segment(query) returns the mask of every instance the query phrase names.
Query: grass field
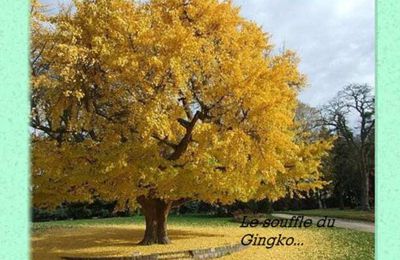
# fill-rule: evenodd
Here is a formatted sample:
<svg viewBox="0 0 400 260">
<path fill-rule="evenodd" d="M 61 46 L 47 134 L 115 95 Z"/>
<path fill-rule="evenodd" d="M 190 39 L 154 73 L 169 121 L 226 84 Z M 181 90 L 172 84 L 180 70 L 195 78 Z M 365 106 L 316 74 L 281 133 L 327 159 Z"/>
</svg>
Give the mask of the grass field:
<svg viewBox="0 0 400 260">
<path fill-rule="evenodd" d="M 40 260 L 44 259 L 48 260 L 57 259 L 61 256 L 128 256 L 136 252 L 144 254 L 150 253 L 205 248 L 240 243 L 242 237 L 248 233 L 252 233 L 267 237 L 282 235 L 288 237 L 292 237 L 303 246 L 275 246 L 269 250 L 263 246 L 250 246 L 239 252 L 219 259 L 295 259 L 299 260 L 306 259 L 374 259 L 374 241 L 373 234 L 335 228 L 330 229 L 313 227 L 309 228 L 291 228 L 287 229 L 277 228 L 239 228 L 239 224 L 234 222 L 229 218 L 218 218 L 207 216 L 196 215 L 194 216 L 170 216 L 169 221 L 169 233 L 172 243 L 168 245 L 138 246 L 136 243 L 141 239 L 144 231 L 144 222 L 142 217 L 117 218 L 33 223 L 32 228 L 31 242 L 33 259 Z"/>
<path fill-rule="evenodd" d="M 91 219 L 69 220 L 56 221 L 44 222 L 38 222 L 32 223 L 31 230 L 35 233 L 44 231 L 50 229 L 61 229 L 59 228 L 67 229 L 81 227 L 99 226 L 118 225 L 128 225 L 132 224 L 143 225 L 144 229 L 144 216 L 135 216 L 133 217 L 105 218 L 103 219 Z M 205 215 L 184 215 L 180 216 L 172 215 L 168 219 L 168 224 L 171 225 L 196 226 L 230 226 L 238 226 L 238 224 L 233 222 L 231 218 L 227 217 L 227 218 L 216 217 Z"/>
<path fill-rule="evenodd" d="M 288 211 L 282 211 L 278 213 L 283 213 L 299 215 L 299 214 L 309 216 L 319 216 L 323 217 L 326 216 L 330 217 L 348 219 L 366 221 L 370 222 L 374 222 L 374 212 L 357 210 L 352 209 L 348 209 L 342 210 L 333 208 L 331 209 L 316 209 L 310 210 Z"/>
</svg>

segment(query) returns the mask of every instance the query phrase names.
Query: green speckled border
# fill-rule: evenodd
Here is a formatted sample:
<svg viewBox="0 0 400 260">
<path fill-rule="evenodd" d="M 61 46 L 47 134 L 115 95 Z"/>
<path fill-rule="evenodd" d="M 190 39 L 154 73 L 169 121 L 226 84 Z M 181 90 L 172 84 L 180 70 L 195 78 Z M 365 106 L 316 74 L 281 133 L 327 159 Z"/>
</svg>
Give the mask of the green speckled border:
<svg viewBox="0 0 400 260">
<path fill-rule="evenodd" d="M 17 260 L 29 259 L 29 206 L 28 185 L 29 181 L 28 166 L 28 144 L 29 140 L 28 129 L 28 113 L 29 109 L 28 94 L 28 31 L 29 0 L 0 0 L 0 7 L 0 208 L 0 260 Z"/>
<path fill-rule="evenodd" d="M 27 114 L 28 116 L 28 66 L 27 62 L 28 48 L 28 1 L 20 0 L 1 0 L 0 18 L 0 123 L 0 204 L 2 208 L 0 215 L 0 260 L 29 259 L 29 204 L 28 187 L 29 179 Z M 377 131 L 377 152 L 376 191 L 377 195 L 376 226 L 377 259 L 398 259 L 398 253 L 400 249 L 400 175 L 399 170 L 400 148 L 400 46 L 400 0 L 377 0 L 377 116 L 378 120 Z"/>
<path fill-rule="evenodd" d="M 376 213 L 376 231 L 377 259 L 399 259 L 400 243 L 400 130 L 400 56 L 400 1 L 396 0 L 378 0 L 377 4 L 377 112 L 378 126 L 377 124 L 376 181 L 377 206 Z"/>
</svg>

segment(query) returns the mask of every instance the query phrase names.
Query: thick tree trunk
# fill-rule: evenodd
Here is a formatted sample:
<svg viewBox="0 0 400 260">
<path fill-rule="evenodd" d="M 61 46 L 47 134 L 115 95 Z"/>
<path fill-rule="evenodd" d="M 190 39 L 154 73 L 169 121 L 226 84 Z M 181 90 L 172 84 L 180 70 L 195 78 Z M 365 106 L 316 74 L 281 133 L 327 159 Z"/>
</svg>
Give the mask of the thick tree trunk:
<svg viewBox="0 0 400 260">
<path fill-rule="evenodd" d="M 146 224 L 146 228 L 144 236 L 142 240 L 138 243 L 142 245 L 161 244 L 166 244 L 170 243 L 167 232 L 167 217 L 172 205 L 172 201 L 165 201 L 160 199 L 146 198 L 142 196 L 137 199 L 142 208 L 143 213 L 145 217 Z"/>
<path fill-rule="evenodd" d="M 321 197 L 320 192 L 317 192 L 316 198 L 318 203 L 318 208 L 321 209 L 323 208 L 322 198 Z"/>
<path fill-rule="evenodd" d="M 360 201 L 362 210 L 370 210 L 369 197 L 369 172 L 367 168 L 367 164 L 365 156 L 365 154 L 362 150 L 361 155 L 360 167 L 361 171 L 361 196 Z"/>
<path fill-rule="evenodd" d="M 157 242 L 160 244 L 166 244 L 170 243 L 170 240 L 167 233 L 167 219 L 169 212 L 171 208 L 172 202 L 159 201 L 157 210 L 157 216 L 156 214 L 157 220 Z"/>
<path fill-rule="evenodd" d="M 369 172 L 365 171 L 360 174 L 362 174 L 361 195 L 361 200 L 360 198 L 361 205 L 361 209 L 364 210 L 370 210 L 369 197 L 369 178 L 368 173 Z"/>
<path fill-rule="evenodd" d="M 343 192 L 341 191 L 339 191 L 339 208 L 340 210 L 344 210 L 345 207 L 344 203 L 344 199 Z"/>
<path fill-rule="evenodd" d="M 345 206 L 344 195 L 345 191 L 344 193 L 345 188 L 344 190 L 344 184 L 340 182 L 339 182 L 336 187 L 336 189 L 338 200 L 338 205 L 340 210 L 344 210 Z"/>
</svg>

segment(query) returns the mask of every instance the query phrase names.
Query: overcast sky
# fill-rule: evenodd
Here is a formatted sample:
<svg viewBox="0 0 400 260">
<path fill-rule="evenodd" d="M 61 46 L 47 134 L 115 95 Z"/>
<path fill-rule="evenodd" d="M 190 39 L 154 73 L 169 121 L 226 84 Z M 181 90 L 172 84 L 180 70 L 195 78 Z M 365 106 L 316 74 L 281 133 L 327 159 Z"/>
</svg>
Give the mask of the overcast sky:
<svg viewBox="0 0 400 260">
<path fill-rule="evenodd" d="M 271 34 L 273 42 L 278 49 L 284 47 L 296 51 L 301 60 L 300 69 L 308 77 L 308 87 L 300 94 L 300 99 L 304 102 L 314 106 L 320 105 L 335 95 L 337 91 L 349 83 L 367 83 L 374 86 L 375 54 L 374 12 L 375 14 L 374 0 L 234 0 L 235 5 L 241 6 L 242 15 L 262 26 L 263 30 Z M 42 0 L 42 3 L 48 3 L 55 4 L 59 2 L 68 2 L 68 0 Z"/>
<path fill-rule="evenodd" d="M 300 100 L 315 106 L 323 103 L 335 95 L 338 90 L 348 83 L 367 83 L 374 86 L 375 54 L 375 47 L 374 18 L 375 8 L 373 0 L 234 0 L 241 8 L 242 15 L 260 24 L 265 31 L 272 34 L 272 40 L 279 49 L 283 47 L 296 51 L 301 59 L 300 70 L 307 75 L 309 86 L 301 93 Z"/>
</svg>

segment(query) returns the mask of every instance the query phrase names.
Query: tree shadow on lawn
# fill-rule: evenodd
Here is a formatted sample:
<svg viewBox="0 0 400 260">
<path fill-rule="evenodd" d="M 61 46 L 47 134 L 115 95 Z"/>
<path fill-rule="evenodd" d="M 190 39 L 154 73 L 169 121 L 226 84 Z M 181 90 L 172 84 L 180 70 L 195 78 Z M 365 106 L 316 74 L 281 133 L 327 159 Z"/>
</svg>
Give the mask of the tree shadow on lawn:
<svg viewBox="0 0 400 260">
<path fill-rule="evenodd" d="M 60 259 L 59 256 L 83 256 L 87 257 L 92 256 L 128 256 L 135 252 L 141 252 L 145 254 L 150 251 L 157 252 L 175 251 L 179 245 L 179 250 L 192 249 L 197 246 L 190 242 L 185 242 L 181 240 L 189 240 L 195 238 L 202 239 L 222 237 L 224 235 L 204 232 L 197 232 L 173 228 L 169 230 L 169 236 L 172 241 L 172 245 L 162 245 L 142 246 L 136 244 L 141 240 L 144 233 L 144 229 L 140 228 L 113 226 L 107 227 L 85 227 L 73 229 L 60 229 L 52 230 L 39 234 L 33 234 L 31 239 L 32 259 L 42 260 L 43 259 Z"/>
</svg>

